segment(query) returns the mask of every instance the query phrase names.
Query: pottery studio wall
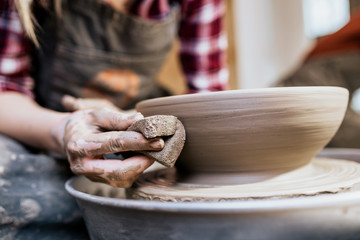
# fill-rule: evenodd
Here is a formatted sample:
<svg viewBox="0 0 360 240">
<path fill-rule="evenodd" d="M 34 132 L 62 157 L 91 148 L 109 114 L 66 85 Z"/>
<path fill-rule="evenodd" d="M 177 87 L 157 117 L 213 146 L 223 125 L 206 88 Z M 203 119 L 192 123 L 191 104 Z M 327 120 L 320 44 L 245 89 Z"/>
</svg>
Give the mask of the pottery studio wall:
<svg viewBox="0 0 360 240">
<path fill-rule="evenodd" d="M 286 0 L 253 0 L 251 1 L 241 0 L 239 1 L 234 1 L 238 13 L 234 15 L 235 27 L 237 50 L 237 54 L 238 84 L 239 88 L 255 88 L 268 86 L 298 64 L 302 56 L 314 41 L 305 35 L 303 16 L 303 0 L 294 0 L 290 1 Z"/>
<path fill-rule="evenodd" d="M 247 88 L 256 88 L 269 86 L 275 81 L 285 75 L 298 65 L 307 51 L 315 43 L 315 36 L 310 36 L 306 33 L 304 19 L 304 3 L 308 0 L 225 0 L 226 5 L 225 24 L 228 40 L 228 51 L 227 55 L 230 79 L 230 89 Z M 159 82 L 170 90 L 176 94 L 184 93 L 186 89 L 184 76 L 182 74 L 176 52 L 179 46 L 176 42 L 159 76 Z M 308 2 L 322 2 L 326 4 L 339 4 L 339 2 L 345 2 L 349 3 L 349 0 L 320 0 Z M 350 0 L 350 6 L 355 7 L 359 6 L 359 0 Z M 335 9 L 339 9 L 338 5 Z"/>
</svg>

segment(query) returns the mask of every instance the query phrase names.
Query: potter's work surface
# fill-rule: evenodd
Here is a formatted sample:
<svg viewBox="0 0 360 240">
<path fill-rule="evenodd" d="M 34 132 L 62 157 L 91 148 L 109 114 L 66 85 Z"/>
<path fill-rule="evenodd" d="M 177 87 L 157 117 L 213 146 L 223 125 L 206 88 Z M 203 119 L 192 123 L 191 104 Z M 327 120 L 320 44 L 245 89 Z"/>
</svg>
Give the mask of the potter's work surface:
<svg viewBox="0 0 360 240">
<path fill-rule="evenodd" d="M 132 198 L 139 199 L 166 201 L 213 201 L 274 198 L 285 198 L 316 195 L 326 193 L 336 193 L 351 190 L 358 187 L 360 180 L 360 164 L 352 161 L 323 158 L 315 158 L 308 165 L 263 181 L 244 184 L 236 184 L 232 183 L 227 185 L 204 184 L 206 183 L 200 179 L 207 176 L 202 176 L 199 180 L 190 176 L 179 180 L 174 168 L 170 169 L 164 169 L 147 173 L 137 180 L 134 188 L 129 192 Z M 215 182 L 217 178 L 216 174 L 211 174 L 207 177 Z M 238 174 L 246 178 L 246 172 Z M 236 175 L 231 177 L 236 179 Z"/>
<path fill-rule="evenodd" d="M 360 235 L 360 190 L 355 187 L 350 191 L 345 191 L 334 194 L 327 193 L 310 196 L 303 196 L 288 198 L 270 198 L 215 202 L 166 202 L 126 199 L 124 195 L 124 189 L 111 187 L 105 184 L 92 182 L 83 176 L 77 176 L 66 182 L 66 189 L 72 196 L 76 198 L 84 217 L 91 239 L 104 240 L 130 239 L 145 240 L 169 239 L 176 240 L 196 240 L 200 239 L 215 240 L 223 239 L 234 240 L 264 239 L 269 240 L 336 240 L 341 239 L 358 240 Z M 333 170 L 328 166 L 323 167 L 331 170 L 323 170 L 326 174 L 319 172 L 319 178 L 328 177 L 334 173 L 333 183 L 337 180 L 346 182 L 344 175 L 348 174 L 357 179 L 358 166 L 349 165 L 343 170 Z M 341 154 L 341 159 L 353 159 L 360 162 L 360 151 Z M 334 157 L 334 152 L 326 153 L 326 157 L 330 158 Z M 319 180 L 307 177 L 315 182 L 319 184 Z M 339 172 L 343 172 L 338 178 Z"/>
<path fill-rule="evenodd" d="M 244 200 L 221 202 L 164 202 L 137 200 L 109 197 L 118 195 L 123 189 L 109 187 L 104 184 L 91 182 L 81 175 L 67 181 L 66 190 L 77 199 L 83 214 L 91 239 L 104 240 L 132 239 L 143 240 L 157 240 L 161 239 L 184 240 L 197 240 L 201 239 L 214 240 L 224 239 L 229 240 L 247 240 L 251 239 L 262 240 L 336 240 L 341 239 L 358 240 L 360 235 L 360 191 L 353 191 L 334 194 L 324 194 L 313 196 L 279 199 Z M 93 195 L 98 193 L 103 196 Z"/>
</svg>

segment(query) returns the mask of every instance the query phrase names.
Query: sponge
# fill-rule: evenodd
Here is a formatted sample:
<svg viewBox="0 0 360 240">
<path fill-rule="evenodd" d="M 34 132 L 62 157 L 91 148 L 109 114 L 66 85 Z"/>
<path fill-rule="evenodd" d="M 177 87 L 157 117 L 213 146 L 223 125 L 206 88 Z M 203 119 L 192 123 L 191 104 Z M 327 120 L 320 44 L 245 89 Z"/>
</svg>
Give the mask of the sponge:
<svg viewBox="0 0 360 240">
<path fill-rule="evenodd" d="M 145 138 L 150 139 L 150 138 L 161 137 L 164 139 L 165 144 L 163 149 L 159 151 L 138 151 L 141 153 L 158 162 L 167 167 L 173 167 L 181 152 L 183 148 L 185 142 L 186 136 L 185 129 L 181 121 L 174 116 L 168 115 L 154 115 L 137 121 L 130 126 L 127 130 L 139 132 L 143 134 Z"/>
</svg>

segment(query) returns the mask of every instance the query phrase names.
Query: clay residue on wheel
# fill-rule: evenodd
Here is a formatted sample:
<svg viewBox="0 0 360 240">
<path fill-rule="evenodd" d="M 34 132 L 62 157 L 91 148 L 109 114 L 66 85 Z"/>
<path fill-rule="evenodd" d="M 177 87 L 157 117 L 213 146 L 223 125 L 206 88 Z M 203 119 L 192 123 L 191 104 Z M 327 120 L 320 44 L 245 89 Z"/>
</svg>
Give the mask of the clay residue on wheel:
<svg viewBox="0 0 360 240">
<path fill-rule="evenodd" d="M 189 201 L 193 202 L 246 200 L 263 199 L 271 199 L 290 198 L 321 195 L 326 194 L 336 194 L 342 192 L 357 190 L 360 183 L 360 164 L 353 161 L 336 159 L 320 158 L 314 158 L 309 164 L 305 166 L 292 171 L 286 172 L 275 177 L 262 181 L 252 183 L 238 184 L 226 184 L 210 186 L 204 183 L 199 184 L 195 182 L 190 183 L 182 182 L 181 179 L 177 178 L 175 169 L 162 169 L 144 174 L 136 182 L 129 197 L 135 199 L 178 202 L 181 201 Z M 216 173 L 209 173 L 208 177 L 217 178 Z M 237 173 L 245 177 L 250 173 Z M 259 172 L 260 175 L 264 173 Z"/>
</svg>

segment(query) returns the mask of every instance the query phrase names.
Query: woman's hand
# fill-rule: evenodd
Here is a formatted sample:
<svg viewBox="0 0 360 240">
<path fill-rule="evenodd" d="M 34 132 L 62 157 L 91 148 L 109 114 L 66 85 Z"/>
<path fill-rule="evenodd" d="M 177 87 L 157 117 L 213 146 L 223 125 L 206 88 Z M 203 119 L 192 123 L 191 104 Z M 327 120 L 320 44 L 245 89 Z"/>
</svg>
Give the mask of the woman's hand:
<svg viewBox="0 0 360 240">
<path fill-rule="evenodd" d="M 107 108 L 92 109 L 82 110 L 71 113 L 68 117 L 64 119 L 60 125 L 53 129 L 53 134 L 62 149 L 67 156 L 70 164 L 71 169 L 75 174 L 84 175 L 93 181 L 103 182 L 116 187 L 130 187 L 135 180 L 140 176 L 143 171 L 153 163 L 153 160 L 141 155 L 131 157 L 124 160 L 110 159 L 104 159 L 102 155 L 106 154 L 139 150 L 161 150 L 164 146 L 164 141 L 160 138 L 149 140 L 139 133 L 125 130 L 134 122 L 144 117 L 140 113 L 134 114 L 127 114 Z"/>
<path fill-rule="evenodd" d="M 62 104 L 64 108 L 68 111 L 74 111 L 88 109 L 104 108 L 108 108 L 119 111 L 123 111 L 122 110 L 113 104 L 113 103 L 106 99 L 96 98 L 76 98 L 72 96 L 68 95 L 65 95 L 62 99 Z"/>
</svg>

